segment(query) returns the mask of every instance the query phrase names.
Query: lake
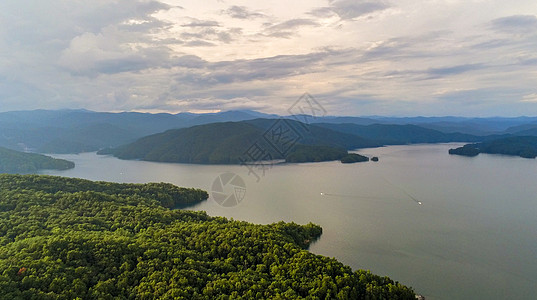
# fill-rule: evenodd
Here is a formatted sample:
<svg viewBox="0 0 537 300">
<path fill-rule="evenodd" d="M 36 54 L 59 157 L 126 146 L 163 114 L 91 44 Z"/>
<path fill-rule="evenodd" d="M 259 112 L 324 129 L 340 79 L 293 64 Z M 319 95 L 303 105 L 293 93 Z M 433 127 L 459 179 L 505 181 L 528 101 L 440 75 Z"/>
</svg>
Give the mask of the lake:
<svg viewBox="0 0 537 300">
<path fill-rule="evenodd" d="M 312 222 L 322 226 L 324 235 L 309 248 L 314 253 L 335 258 L 356 269 L 368 269 L 377 274 L 387 276 L 413 288 L 428 299 L 530 299 L 535 297 L 537 262 L 537 160 L 482 154 L 473 158 L 447 155 L 448 150 L 461 144 L 424 144 L 426 145 L 393 146 L 355 151 L 368 156 L 378 156 L 380 161 L 344 165 L 338 162 L 295 164 L 277 164 L 266 167 L 265 174 L 258 180 L 245 166 L 172 164 L 120 160 L 112 157 L 86 153 L 75 155 L 53 155 L 76 162 L 76 168 L 71 170 L 42 172 L 47 174 L 119 182 L 169 182 L 180 186 L 201 188 L 212 193 L 213 183 L 221 174 L 229 172 L 243 179 L 245 188 L 244 198 L 237 206 L 225 207 L 219 204 L 212 197 L 208 200 L 189 209 L 207 211 L 209 215 L 222 216 L 263 224 L 280 221 L 292 221 L 303 224 Z M 242 184 L 224 185 L 223 194 L 235 192 Z"/>
</svg>

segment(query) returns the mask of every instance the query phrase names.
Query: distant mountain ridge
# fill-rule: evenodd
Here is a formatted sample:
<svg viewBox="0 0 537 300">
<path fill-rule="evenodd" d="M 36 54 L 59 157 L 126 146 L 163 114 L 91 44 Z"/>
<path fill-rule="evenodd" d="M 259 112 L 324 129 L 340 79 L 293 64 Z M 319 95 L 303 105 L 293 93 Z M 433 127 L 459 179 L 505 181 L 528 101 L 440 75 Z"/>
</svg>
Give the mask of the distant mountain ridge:
<svg viewBox="0 0 537 300">
<path fill-rule="evenodd" d="M 170 114 L 164 113 L 156 114 L 132 112 L 113 113 L 82 110 L 35 110 L 33 111 L 17 111 L 0 113 L 0 146 L 17 150 L 30 150 L 42 153 L 76 153 L 94 151 L 104 148 L 118 146 L 148 135 L 162 132 L 170 129 L 183 128 L 210 123 L 228 121 L 239 121 L 257 118 L 261 116 L 271 117 L 272 115 L 246 111 L 230 111 L 213 114 L 194 114 L 188 113 Z"/>
<path fill-rule="evenodd" d="M 260 118 L 272 120 L 282 118 L 292 120 L 301 120 L 312 125 L 345 133 L 360 135 L 365 139 L 370 139 L 386 144 L 423 141 L 428 142 L 459 140 L 466 134 L 470 141 L 479 141 L 469 136 L 506 135 L 537 135 L 537 117 L 501 118 L 424 117 L 406 117 L 402 118 L 373 116 L 366 117 L 310 116 L 281 116 L 248 110 L 237 110 L 203 114 L 185 113 L 172 114 L 166 113 L 155 114 L 134 112 L 109 113 L 78 109 L 76 110 L 46 110 L 0 112 L 0 146 L 12 149 L 45 153 L 80 153 L 118 146 L 133 142 L 142 137 L 172 129 L 177 129 L 219 122 L 228 122 L 253 121 Z M 398 135 L 394 140 L 393 136 L 398 129 L 392 126 L 392 133 L 380 138 L 372 133 L 379 132 L 379 125 L 392 125 L 399 126 L 412 125 L 437 131 L 423 134 L 432 136 L 437 135 L 436 139 L 418 138 L 414 136 L 408 136 L 404 139 Z M 356 132 L 344 127 L 352 125 L 340 125 L 331 128 L 328 124 L 351 124 L 372 127 L 366 128 L 372 132 L 366 133 L 356 127 Z M 437 132 L 454 135 L 450 136 L 442 136 Z M 423 129 L 414 128 L 416 134 Z"/>
<path fill-rule="evenodd" d="M 383 124 L 362 125 L 352 124 L 331 124 L 319 123 L 314 125 L 337 131 L 356 135 L 365 138 L 375 140 L 384 145 L 404 144 L 423 143 L 459 142 L 464 141 L 468 142 L 481 140 L 483 138 L 472 135 L 459 133 L 446 133 L 436 130 L 408 124 L 403 125 Z"/>
</svg>

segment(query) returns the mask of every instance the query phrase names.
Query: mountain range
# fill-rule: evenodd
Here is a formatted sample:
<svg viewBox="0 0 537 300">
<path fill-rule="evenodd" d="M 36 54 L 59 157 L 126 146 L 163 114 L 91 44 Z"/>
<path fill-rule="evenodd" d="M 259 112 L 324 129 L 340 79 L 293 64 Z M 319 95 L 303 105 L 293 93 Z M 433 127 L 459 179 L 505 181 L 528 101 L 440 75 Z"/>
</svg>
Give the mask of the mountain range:
<svg viewBox="0 0 537 300">
<path fill-rule="evenodd" d="M 293 116 L 281 116 L 248 110 L 242 110 L 203 114 L 185 113 L 172 114 L 164 113 L 155 114 L 134 112 L 124 112 L 116 113 L 81 110 L 36 110 L 32 111 L 17 111 L 0 113 L 0 146 L 7 148 L 42 153 L 78 153 L 116 147 L 134 142 L 143 137 L 164 132 L 173 129 L 189 128 L 194 126 L 217 123 L 234 122 L 244 122 L 265 131 L 277 120 L 284 119 L 290 122 L 305 121 L 312 131 L 310 135 L 304 135 L 301 143 L 307 145 L 319 142 L 319 135 L 323 140 L 320 144 L 342 147 L 346 149 L 394 144 L 452 142 L 480 142 L 488 139 L 518 135 L 537 135 L 537 117 L 499 118 L 423 117 L 390 117 L 370 116 L 366 117 L 310 116 L 305 115 Z M 352 138 L 335 133 L 354 135 Z"/>
<path fill-rule="evenodd" d="M 144 137 L 134 142 L 116 148 L 99 151 L 98 154 L 111 154 L 122 159 L 137 159 L 150 161 L 188 163 L 223 164 L 249 163 L 266 160 L 283 159 L 287 162 L 312 162 L 341 159 L 347 155 L 347 150 L 392 144 L 431 143 L 461 141 L 477 141 L 480 137 L 464 134 L 445 133 L 412 125 L 382 125 L 331 124 L 319 123 L 309 124 L 287 119 L 255 119 L 238 122 L 213 123 L 168 131 Z"/>
</svg>

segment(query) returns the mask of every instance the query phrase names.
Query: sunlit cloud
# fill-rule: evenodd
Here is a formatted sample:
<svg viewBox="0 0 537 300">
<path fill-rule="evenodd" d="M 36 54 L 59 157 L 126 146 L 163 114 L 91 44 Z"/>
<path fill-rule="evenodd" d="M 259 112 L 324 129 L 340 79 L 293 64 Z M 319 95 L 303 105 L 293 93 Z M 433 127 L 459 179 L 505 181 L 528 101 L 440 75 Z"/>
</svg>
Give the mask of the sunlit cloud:
<svg viewBox="0 0 537 300">
<path fill-rule="evenodd" d="M 233 109 L 250 109 L 283 114 L 295 99 L 307 91 L 326 106 L 330 115 L 502 115 L 537 114 L 534 86 L 537 82 L 537 7 L 530 0 L 502 1 L 383 1 L 313 0 L 306 2 L 272 1 L 237 1 L 232 4 L 223 1 L 125 0 L 83 2 L 53 0 L 44 2 L 6 0 L 0 3 L 0 46 L 4 55 L 0 56 L 0 110 L 48 108 L 84 108 L 98 110 L 177 111 L 217 111 Z"/>
</svg>

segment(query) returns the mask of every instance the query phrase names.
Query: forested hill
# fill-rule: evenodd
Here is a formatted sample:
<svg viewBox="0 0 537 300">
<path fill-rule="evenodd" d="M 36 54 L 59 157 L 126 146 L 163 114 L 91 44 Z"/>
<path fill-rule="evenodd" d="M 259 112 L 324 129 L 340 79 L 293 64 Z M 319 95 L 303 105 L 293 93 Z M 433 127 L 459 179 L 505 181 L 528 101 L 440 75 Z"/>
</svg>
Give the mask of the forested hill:
<svg viewBox="0 0 537 300">
<path fill-rule="evenodd" d="M 117 148 L 100 151 L 99 154 L 111 154 L 122 159 L 138 159 L 151 161 L 189 163 L 237 164 L 244 160 L 251 161 L 251 152 L 249 156 L 247 151 L 253 147 L 259 147 L 257 153 L 264 152 L 261 157 L 252 160 L 288 159 L 293 162 L 318 161 L 339 159 L 347 154 L 346 149 L 380 146 L 380 143 L 349 134 L 337 132 L 332 130 L 288 120 L 278 120 L 259 119 L 254 121 L 215 123 L 168 131 L 142 138 L 132 143 Z"/>
<path fill-rule="evenodd" d="M 240 123 L 229 122 L 227 123 L 218 123 L 196 126 L 190 128 L 171 130 L 142 138 L 132 143 L 120 147 L 99 152 L 99 154 L 112 154 L 117 157 L 123 159 L 138 159 L 150 161 L 169 162 L 196 163 L 239 163 L 239 157 L 246 151 L 247 147 L 255 143 L 255 141 L 261 137 L 263 132 L 259 129 L 251 125 Z"/>
<path fill-rule="evenodd" d="M 35 172 L 42 169 L 51 169 L 64 170 L 74 168 L 74 163 L 69 161 L 54 158 L 43 155 L 31 153 L 24 153 L 0 147 L 0 173 L 28 173 Z"/>
<path fill-rule="evenodd" d="M 515 136 L 513 137 L 509 137 L 501 138 L 474 144 L 468 144 L 458 148 L 449 150 L 449 154 L 453 154 L 467 156 L 475 156 L 480 153 L 499 154 L 515 156 L 519 156 L 525 158 L 533 158 L 537 157 L 537 136 Z"/>
<path fill-rule="evenodd" d="M 167 209 L 159 199 L 172 197 L 179 188 L 168 185 L 123 185 L 47 176 L 25 176 L 0 174 L 0 293 L 2 299 L 295 299 L 303 298 L 320 299 L 415 299 L 412 290 L 386 277 L 380 277 L 365 271 L 354 271 L 335 260 L 310 253 L 305 248 L 321 234 L 321 227 L 311 224 L 303 226 L 292 223 L 277 223 L 270 225 L 256 225 L 209 216 L 205 213 Z M 185 194 L 197 199 L 201 195 L 198 190 L 186 190 Z"/>
<path fill-rule="evenodd" d="M 214 123 L 172 130 L 144 137 L 132 143 L 115 148 L 102 150 L 98 154 L 111 154 L 122 159 L 137 159 L 150 161 L 188 163 L 237 164 L 249 159 L 247 152 L 254 146 L 259 148 L 257 153 L 264 152 L 263 157 L 269 157 L 273 159 L 284 159 L 288 162 L 310 162 L 332 160 L 338 160 L 347 155 L 347 150 L 396 144 L 481 141 L 487 138 L 458 133 L 446 133 L 413 125 L 396 125 L 378 124 L 368 125 L 319 123 L 307 124 L 288 119 L 255 119 L 238 122 Z M 279 139 L 281 144 L 295 145 L 286 151 L 278 151 L 278 141 L 272 141 L 271 136 Z"/>
</svg>

